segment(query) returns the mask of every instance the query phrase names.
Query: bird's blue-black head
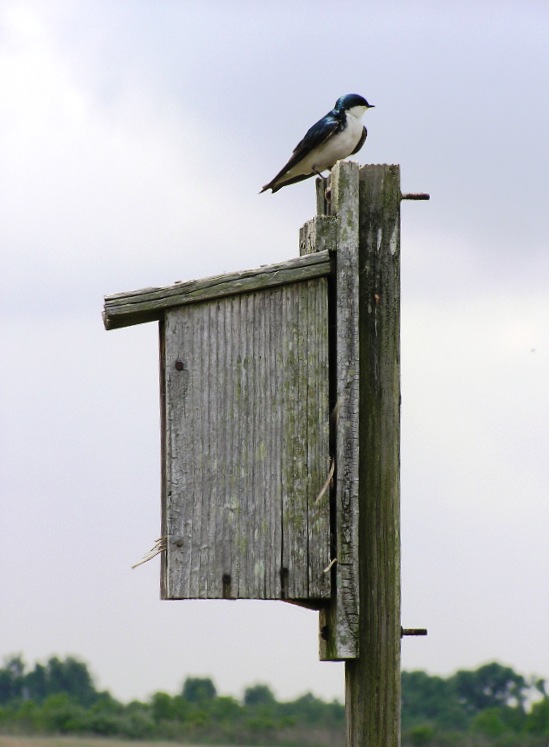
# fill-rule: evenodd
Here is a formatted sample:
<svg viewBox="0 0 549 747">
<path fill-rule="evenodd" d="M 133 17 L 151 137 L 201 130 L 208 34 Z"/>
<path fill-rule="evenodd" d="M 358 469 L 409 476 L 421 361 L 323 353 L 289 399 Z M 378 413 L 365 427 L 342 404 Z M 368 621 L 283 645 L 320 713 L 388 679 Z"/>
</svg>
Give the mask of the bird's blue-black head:
<svg viewBox="0 0 549 747">
<path fill-rule="evenodd" d="M 337 111 L 347 111 L 355 107 L 361 107 L 372 108 L 375 106 L 369 104 L 365 98 L 357 94 L 348 94 L 339 98 L 336 102 L 334 109 Z"/>
</svg>

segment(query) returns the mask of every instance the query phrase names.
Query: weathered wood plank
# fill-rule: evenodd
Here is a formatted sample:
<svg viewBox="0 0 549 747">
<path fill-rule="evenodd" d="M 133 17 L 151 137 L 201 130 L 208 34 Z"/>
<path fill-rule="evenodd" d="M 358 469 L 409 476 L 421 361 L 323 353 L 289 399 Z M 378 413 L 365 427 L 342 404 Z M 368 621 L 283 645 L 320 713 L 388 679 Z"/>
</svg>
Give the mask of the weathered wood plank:
<svg viewBox="0 0 549 747">
<path fill-rule="evenodd" d="M 400 176 L 399 166 L 371 165 L 360 169 L 360 315 L 359 320 L 360 368 L 360 401 L 359 434 L 361 448 L 359 469 L 360 489 L 359 496 L 360 604 L 359 657 L 346 663 L 347 746 L 355 747 L 397 747 L 400 743 L 400 500 L 399 477 L 400 401 Z"/>
<path fill-rule="evenodd" d="M 327 251 L 335 251 L 337 243 L 337 219 L 326 215 L 317 215 L 306 223 L 300 230 L 299 237 L 300 256 Z"/>
<path fill-rule="evenodd" d="M 332 301 L 335 307 L 335 335 L 332 364 L 334 368 L 332 400 L 334 411 L 332 420 L 335 433 L 335 456 L 336 470 L 333 526 L 335 534 L 335 562 L 332 569 L 333 591 L 330 605 L 320 611 L 320 659 L 335 660 L 357 657 L 358 653 L 359 602 L 358 593 L 358 504 L 359 482 L 359 439 L 358 424 L 359 402 L 359 270 L 358 259 L 359 237 L 359 166 L 353 162 L 339 162 L 331 173 L 331 211 L 337 222 L 337 244 L 336 267 Z"/>
<path fill-rule="evenodd" d="M 328 368 L 327 278 L 315 279 L 183 306 L 165 312 L 162 367 L 164 386 L 165 457 L 163 523 L 168 538 L 161 585 L 163 598 L 195 598 L 324 599 L 330 596 L 330 582 L 320 568 L 329 556 L 329 507 L 327 499 L 315 502 L 329 469 L 329 397 L 327 376 L 320 375 Z"/>
<path fill-rule="evenodd" d="M 326 276 L 330 271 L 330 255 L 325 251 L 307 256 L 294 258 L 285 262 L 265 266 L 252 270 L 226 274 L 198 280 L 177 283 L 159 288 L 150 288 L 105 296 L 103 319 L 105 328 L 109 330 L 146 322 L 160 320 L 166 310 L 179 306 L 281 285 Z"/>
</svg>

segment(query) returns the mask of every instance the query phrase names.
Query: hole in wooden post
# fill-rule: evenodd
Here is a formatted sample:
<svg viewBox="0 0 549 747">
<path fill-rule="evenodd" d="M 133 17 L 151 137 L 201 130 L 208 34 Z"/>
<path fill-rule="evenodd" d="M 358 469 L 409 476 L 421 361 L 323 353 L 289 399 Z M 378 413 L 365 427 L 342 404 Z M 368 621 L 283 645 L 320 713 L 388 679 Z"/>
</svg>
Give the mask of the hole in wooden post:
<svg viewBox="0 0 549 747">
<path fill-rule="evenodd" d="M 281 599 L 286 599 L 288 594 L 288 583 L 289 571 L 287 567 L 282 567 L 280 571 L 281 585 L 281 591 L 280 593 Z"/>
<path fill-rule="evenodd" d="M 223 592 L 223 598 L 231 598 L 231 574 L 223 574 L 222 578 Z"/>
</svg>

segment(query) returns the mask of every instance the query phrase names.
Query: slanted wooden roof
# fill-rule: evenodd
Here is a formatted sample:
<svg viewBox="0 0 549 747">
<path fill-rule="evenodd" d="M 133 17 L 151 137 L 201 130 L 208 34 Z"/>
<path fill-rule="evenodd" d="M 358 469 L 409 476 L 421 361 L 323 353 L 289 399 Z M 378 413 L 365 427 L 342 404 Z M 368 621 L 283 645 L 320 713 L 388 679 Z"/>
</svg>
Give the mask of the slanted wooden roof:
<svg viewBox="0 0 549 747">
<path fill-rule="evenodd" d="M 105 297 L 103 316 L 104 325 L 107 330 L 130 326 L 162 319 L 165 311 L 180 306 L 282 285 L 289 283 L 308 280 L 328 275 L 331 269 L 331 259 L 328 251 L 322 251 L 275 264 L 262 266 L 256 269 L 219 275 L 203 279 L 177 283 L 167 286 L 113 294 Z"/>
</svg>

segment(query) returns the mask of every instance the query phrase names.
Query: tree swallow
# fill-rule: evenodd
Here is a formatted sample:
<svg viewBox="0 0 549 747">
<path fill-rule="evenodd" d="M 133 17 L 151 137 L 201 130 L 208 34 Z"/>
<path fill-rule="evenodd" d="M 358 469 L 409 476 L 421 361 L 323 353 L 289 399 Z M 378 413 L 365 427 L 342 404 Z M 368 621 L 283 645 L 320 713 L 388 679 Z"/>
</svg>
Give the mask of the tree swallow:
<svg viewBox="0 0 549 747">
<path fill-rule="evenodd" d="M 367 131 L 361 120 L 366 110 L 373 107 L 359 94 L 347 94 L 338 99 L 333 109 L 309 129 L 304 137 L 298 144 L 288 162 L 272 180 L 262 188 L 261 192 L 271 189 L 273 194 L 283 187 L 303 180 L 315 175 L 321 176 L 322 171 L 331 169 L 337 161 L 358 152 L 362 148 L 367 136 Z"/>
</svg>

